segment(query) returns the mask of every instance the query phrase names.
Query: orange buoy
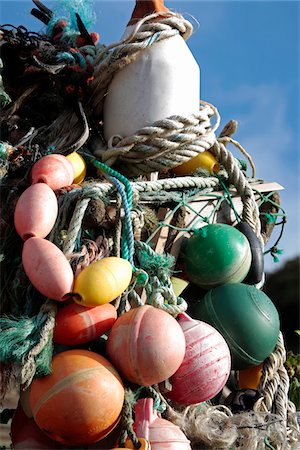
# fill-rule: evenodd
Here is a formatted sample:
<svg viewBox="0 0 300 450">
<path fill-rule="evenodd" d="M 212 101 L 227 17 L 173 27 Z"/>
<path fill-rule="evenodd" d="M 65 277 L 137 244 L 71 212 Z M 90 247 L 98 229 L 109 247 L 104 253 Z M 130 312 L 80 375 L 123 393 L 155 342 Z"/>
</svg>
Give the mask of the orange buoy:
<svg viewBox="0 0 300 450">
<path fill-rule="evenodd" d="M 131 310 L 119 317 L 113 326 L 108 338 L 107 347 L 107 353 L 109 358 L 115 366 L 126 379 L 135 383 L 146 386 L 158 383 L 168 378 L 176 372 L 183 360 L 185 352 L 185 340 L 183 331 L 177 321 L 169 314 L 159 309 L 149 305 L 145 305 Z"/>
<path fill-rule="evenodd" d="M 74 276 L 70 265 L 65 256 L 58 247 L 51 242 L 47 240 L 35 237 L 33 237 L 25 241 L 22 254 L 22 261 L 24 269 L 33 286 L 40 292 L 47 297 L 54 300 L 61 301 L 65 300 L 67 295 L 72 291 Z"/>
<path fill-rule="evenodd" d="M 54 342 L 67 345 L 75 345 L 89 342 L 101 336 L 112 327 L 117 318 L 117 312 L 114 306 L 110 304 L 106 304 L 90 308 L 81 306 L 77 304 L 73 303 L 60 308 L 56 316 L 56 323 L 53 338 Z"/>
<path fill-rule="evenodd" d="M 52 374 L 34 380 L 31 386 L 30 399 L 34 419 L 41 430 L 54 440 L 67 445 L 88 445 L 96 442 L 105 437 L 118 423 L 124 400 L 124 388 L 120 377 L 109 361 L 103 357 L 91 351 L 74 349 L 63 352 L 54 356 L 52 363 Z"/>
<path fill-rule="evenodd" d="M 74 171 L 73 166 L 69 160 L 65 156 L 58 154 L 51 154 L 43 157 L 34 164 L 30 174 L 30 178 L 31 184 L 40 183 L 46 183 L 51 189 L 55 190 L 63 187 L 72 184 L 74 177 Z"/>
<path fill-rule="evenodd" d="M 56 197 L 52 189 L 44 183 L 38 183 L 27 188 L 21 195 L 17 202 L 14 214 L 14 224 L 17 232 L 24 241 L 32 237 L 36 237 L 45 238 L 51 231 L 56 221 L 58 210 L 58 205 Z"/>
<path fill-rule="evenodd" d="M 239 384 L 239 388 L 242 389 L 250 389 L 257 390 L 260 380 L 262 373 L 263 363 L 261 363 L 261 364 L 244 369 L 239 371 L 239 377 L 238 375 Z"/>
</svg>

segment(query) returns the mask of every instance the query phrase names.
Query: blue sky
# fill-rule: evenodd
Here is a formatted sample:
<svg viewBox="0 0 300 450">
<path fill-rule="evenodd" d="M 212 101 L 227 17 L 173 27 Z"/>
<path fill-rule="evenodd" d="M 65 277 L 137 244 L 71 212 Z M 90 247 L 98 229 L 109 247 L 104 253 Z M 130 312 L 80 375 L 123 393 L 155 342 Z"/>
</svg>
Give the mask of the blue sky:
<svg viewBox="0 0 300 450">
<path fill-rule="evenodd" d="M 200 25 L 188 42 L 201 70 L 201 98 L 217 106 L 222 118 L 220 130 L 230 118 L 238 120 L 239 127 L 235 137 L 247 150 L 254 160 L 258 177 L 268 181 L 276 181 L 286 188 L 281 194 L 282 205 L 289 217 L 280 246 L 284 251 L 279 264 L 273 264 L 270 256 L 265 257 L 267 270 L 275 270 L 287 260 L 300 253 L 300 212 L 299 111 L 300 5 L 298 1 L 165 1 L 166 6 L 185 15 L 194 16 Z M 109 44 L 116 41 L 121 35 L 131 14 L 134 4 L 134 0 L 110 1 L 99 0 L 94 3 L 98 22 L 91 28 L 100 33 L 102 43 Z M 32 31 L 40 31 L 42 27 L 38 21 L 30 16 L 31 1 L 2 1 L 0 3 L 0 23 L 22 24 Z M 48 7 L 53 8 L 58 3 L 45 1 Z M 240 157 L 239 153 L 233 150 L 235 156 Z"/>
</svg>

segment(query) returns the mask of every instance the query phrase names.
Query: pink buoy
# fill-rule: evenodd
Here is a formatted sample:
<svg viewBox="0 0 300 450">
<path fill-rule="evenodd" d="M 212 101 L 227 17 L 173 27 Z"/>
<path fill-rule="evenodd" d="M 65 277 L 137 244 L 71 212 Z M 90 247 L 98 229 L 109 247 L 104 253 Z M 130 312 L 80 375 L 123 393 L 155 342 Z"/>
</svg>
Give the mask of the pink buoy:
<svg viewBox="0 0 300 450">
<path fill-rule="evenodd" d="M 170 422 L 158 416 L 157 412 L 153 410 L 153 399 L 151 398 L 139 399 L 135 406 L 135 416 L 134 429 L 138 437 L 143 438 L 150 442 L 151 450 L 191 450 L 190 442 L 189 441 L 179 427 Z"/>
<path fill-rule="evenodd" d="M 24 269 L 33 286 L 40 292 L 47 297 L 54 300 L 61 301 L 65 300 L 72 290 L 74 278 L 71 267 L 65 256 L 57 246 L 47 240 L 35 237 L 32 237 L 24 243 L 22 255 L 22 260 Z"/>
<path fill-rule="evenodd" d="M 13 449 L 18 450 L 30 449 L 31 450 L 40 449 L 38 450 L 47 449 L 63 449 L 62 445 L 52 440 L 41 431 L 32 418 L 28 418 L 19 404 L 16 410 L 12 419 L 11 428 L 11 437 Z"/>
<path fill-rule="evenodd" d="M 179 367 L 182 362 L 185 351 L 185 340 L 183 332 L 180 326 L 172 316 L 161 310 L 149 305 L 145 305 L 129 311 L 120 316 L 114 324 L 108 337 L 107 352 L 109 358 L 118 371 L 128 380 L 141 385 L 147 386 L 158 383 L 170 377 Z"/>
<path fill-rule="evenodd" d="M 31 184 L 40 183 L 46 183 L 51 189 L 55 190 L 63 187 L 72 184 L 74 177 L 74 171 L 73 167 L 71 163 L 65 156 L 58 154 L 51 154 L 43 157 L 34 164 L 31 171 L 30 176 Z"/>
<path fill-rule="evenodd" d="M 191 318 L 185 313 L 180 313 L 178 316 L 180 326 L 182 327 L 186 341 L 186 351 L 184 359 L 180 367 L 173 375 L 170 379 L 172 386 L 172 390 L 165 394 L 169 399 L 180 404 L 187 405 L 198 403 L 211 399 L 222 390 L 227 380 L 230 372 L 231 362 L 230 352 L 227 343 L 219 332 L 214 328 L 208 324 Z"/>
<path fill-rule="evenodd" d="M 27 188 L 21 195 L 16 205 L 14 216 L 14 222 L 16 230 L 23 240 L 27 240 L 31 237 L 36 237 L 45 238 L 51 231 L 56 221 L 58 210 L 58 205 L 56 197 L 52 189 L 44 183 L 38 183 Z"/>
<path fill-rule="evenodd" d="M 117 312 L 115 307 L 109 303 L 91 308 L 72 303 L 61 308 L 56 315 L 56 323 L 53 336 L 54 342 L 67 345 L 76 345 L 92 341 L 101 336 L 112 327 L 117 318 Z"/>
</svg>

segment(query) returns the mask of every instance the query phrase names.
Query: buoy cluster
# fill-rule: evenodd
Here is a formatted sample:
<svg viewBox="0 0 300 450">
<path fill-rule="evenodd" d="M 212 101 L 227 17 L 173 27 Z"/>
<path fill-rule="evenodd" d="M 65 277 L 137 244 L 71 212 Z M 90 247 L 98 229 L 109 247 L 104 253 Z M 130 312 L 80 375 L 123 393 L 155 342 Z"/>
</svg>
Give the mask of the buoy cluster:
<svg viewBox="0 0 300 450">
<path fill-rule="evenodd" d="M 182 251 L 184 265 L 183 278 L 199 288 L 199 297 L 189 305 L 188 313 L 181 313 L 175 318 L 164 311 L 147 304 L 130 309 L 118 317 L 116 309 L 111 303 L 129 287 L 132 280 L 133 268 L 126 259 L 110 256 L 92 263 L 75 276 L 68 260 L 62 251 L 47 238 L 55 224 L 59 212 L 55 190 L 84 180 L 86 169 L 83 157 L 73 153 L 66 157 L 58 154 L 44 156 L 33 165 L 30 175 L 30 186 L 22 193 L 16 206 L 14 218 L 16 230 L 24 242 L 22 257 L 23 267 L 32 285 L 45 297 L 58 302 L 58 310 L 53 338 L 58 350 L 52 360 L 52 374 L 34 380 L 22 398 L 12 423 L 12 439 L 14 448 L 67 448 L 81 446 L 101 449 L 116 448 L 120 430 L 120 424 L 126 386 L 145 386 L 160 385 L 162 393 L 174 405 L 186 406 L 211 400 L 222 391 L 232 370 L 240 371 L 240 388 L 257 388 L 262 363 L 274 349 L 279 335 L 279 323 L 278 314 L 272 302 L 256 285 L 263 279 L 263 255 L 261 245 L 251 228 L 242 223 L 235 227 L 224 224 L 207 224 L 193 232 Z M 143 126 L 174 114 L 192 113 L 198 108 L 199 88 L 199 71 L 182 38 L 178 36 L 152 47 L 133 63 L 114 77 L 105 103 L 104 118 L 106 139 L 119 134 L 125 136 L 135 132 Z M 190 442 L 179 427 L 164 419 L 154 409 L 152 399 L 147 398 L 136 401 L 134 416 L 134 429 L 143 450 L 191 450 Z M 205 152 L 172 171 L 177 175 L 186 175 L 203 166 L 212 174 L 220 169 L 212 153 Z M 102 336 L 106 352 L 100 354 L 91 348 Z M 155 2 L 151 12 L 168 12 L 161 2 Z M 168 83 L 164 85 L 165 65 L 171 51 L 172 63 L 168 65 Z M 182 99 L 177 100 L 184 75 L 185 90 L 181 90 Z M 123 448 L 134 448 L 129 439 Z M 122 114 L 121 103 L 126 105 L 126 115 Z M 139 19 L 139 13 L 135 10 L 134 19 Z M 151 93 L 151 98 L 145 98 L 145 93 Z M 187 66 L 181 60 L 186 56 Z"/>
</svg>

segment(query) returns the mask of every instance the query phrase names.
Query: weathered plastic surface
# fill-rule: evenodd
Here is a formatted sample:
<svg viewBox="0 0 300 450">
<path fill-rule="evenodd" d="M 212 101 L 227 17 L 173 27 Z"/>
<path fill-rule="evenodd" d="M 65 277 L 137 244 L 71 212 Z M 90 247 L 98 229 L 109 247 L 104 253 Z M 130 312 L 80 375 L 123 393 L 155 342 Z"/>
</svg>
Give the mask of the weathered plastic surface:
<svg viewBox="0 0 300 450">
<path fill-rule="evenodd" d="M 230 351 L 226 342 L 220 333 L 209 324 L 193 319 L 185 313 L 180 313 L 178 317 L 178 321 L 184 332 L 186 343 L 186 350 L 184 359 L 180 367 L 170 379 L 172 386 L 172 390 L 166 394 L 167 397 L 180 404 L 188 405 L 203 402 L 211 399 L 221 391 L 225 384 L 230 373 L 231 361 Z"/>
<path fill-rule="evenodd" d="M 24 243 L 22 255 L 22 260 L 24 269 L 33 286 L 45 296 L 58 301 L 64 301 L 72 290 L 74 278 L 71 267 L 65 256 L 57 246 L 47 240 L 35 237 L 32 237 Z"/>
<path fill-rule="evenodd" d="M 189 116 L 199 111 L 200 86 L 200 71 L 197 63 L 183 38 L 179 34 L 170 38 L 157 42 L 143 50 L 135 61 L 116 73 L 109 87 L 104 106 L 104 136 L 107 141 L 114 135 L 129 136 L 145 126 L 150 126 L 157 121 L 174 115 Z M 129 35 L 134 28 L 133 24 L 126 29 L 125 36 Z"/>
<path fill-rule="evenodd" d="M 169 314 L 159 309 L 149 305 L 145 305 L 140 307 L 132 309 L 119 317 L 113 326 L 108 337 L 107 348 L 107 353 L 109 358 L 120 373 L 128 380 L 141 385 L 147 386 L 158 383 L 168 378 L 176 372 L 183 360 L 185 352 L 185 340 L 183 332 L 177 321 Z"/>
<path fill-rule="evenodd" d="M 215 328 L 223 335 L 230 349 L 232 357 L 232 366 L 234 370 L 244 369 L 251 366 L 257 366 L 271 354 L 275 347 L 279 333 L 279 318 L 278 313 L 274 305 L 267 295 L 253 286 L 240 283 L 220 286 L 208 292 L 192 309 L 191 316 L 210 324 Z"/>
<path fill-rule="evenodd" d="M 135 417 L 134 428 L 137 436 L 144 438 L 150 442 L 152 450 L 191 450 L 190 443 L 189 441 L 179 427 L 170 422 L 158 416 L 156 411 L 153 410 L 153 399 L 151 398 L 139 399 L 135 407 Z"/>
<path fill-rule="evenodd" d="M 45 238 L 51 231 L 55 223 L 58 212 L 58 205 L 56 197 L 52 189 L 47 185 L 43 183 L 37 183 L 27 188 L 21 195 L 17 202 L 14 214 L 14 222 L 16 230 L 23 240 L 27 240 L 31 237 Z"/>
<path fill-rule="evenodd" d="M 227 283 L 239 283 L 245 278 L 250 268 L 251 262 L 251 251 L 249 243 L 246 237 L 239 231 L 230 225 L 224 224 L 209 224 L 195 231 L 193 235 L 188 240 L 184 250 L 184 263 L 186 272 L 189 280 L 203 288 L 209 289 L 213 287 Z"/>
<path fill-rule="evenodd" d="M 70 350 L 55 355 L 52 361 L 52 374 L 45 377 L 35 379 L 31 385 L 30 398 L 34 419 L 40 428 L 52 439 L 69 446 L 91 444 L 98 441 L 110 433 L 118 423 L 124 400 L 124 388 L 120 377 L 110 362 L 102 356 L 87 350 Z"/>
<path fill-rule="evenodd" d="M 91 307 L 96 306 L 110 302 L 116 299 L 129 285 L 132 277 L 132 267 L 128 260 L 117 257 L 111 256 L 92 263 L 84 269 L 75 277 L 74 286 L 74 300 L 81 305 Z"/>
<path fill-rule="evenodd" d="M 55 190 L 63 187 L 72 184 L 74 177 L 74 171 L 73 167 L 71 163 L 65 156 L 58 154 L 51 154 L 43 157 L 34 164 L 31 171 L 30 175 L 30 179 L 32 184 L 39 183 L 46 183 L 51 189 Z"/>
<path fill-rule="evenodd" d="M 107 331 L 110 330 L 117 318 L 117 312 L 114 306 L 110 304 L 106 304 L 90 308 L 81 306 L 75 303 L 72 303 L 61 308 L 56 315 L 56 323 L 53 336 L 54 342 L 67 345 L 76 345 L 92 341 L 101 336 Z"/>
</svg>

